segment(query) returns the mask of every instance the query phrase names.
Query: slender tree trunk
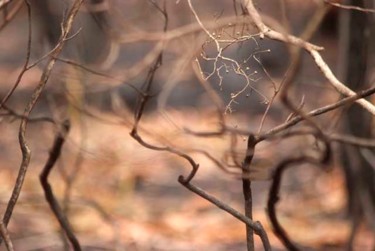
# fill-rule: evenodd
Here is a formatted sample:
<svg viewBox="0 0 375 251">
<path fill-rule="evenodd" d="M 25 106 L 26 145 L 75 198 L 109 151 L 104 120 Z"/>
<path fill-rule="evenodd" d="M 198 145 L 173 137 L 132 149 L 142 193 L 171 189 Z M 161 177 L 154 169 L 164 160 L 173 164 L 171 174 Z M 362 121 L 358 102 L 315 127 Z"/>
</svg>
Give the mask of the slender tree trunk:
<svg viewBox="0 0 375 251">
<path fill-rule="evenodd" d="M 342 57 L 341 64 L 342 64 L 341 71 L 343 80 L 351 89 L 356 90 L 365 89 L 368 84 L 367 75 L 371 55 L 369 51 L 372 42 L 370 37 L 371 29 L 371 22 L 370 15 L 362 12 L 341 10 L 342 14 L 340 21 L 340 37 L 341 47 L 340 56 Z M 348 204 L 349 212 L 353 220 L 353 231 L 350 246 L 351 246 L 355 236 L 357 226 L 364 220 L 371 227 L 375 228 L 375 172 L 369 160 L 365 158 L 363 150 L 357 147 L 349 146 L 343 146 L 341 159 L 343 168 L 345 173 L 348 196 Z M 370 114 L 359 106 L 354 103 L 347 111 L 345 115 L 346 125 L 344 129 L 345 133 L 349 133 L 358 137 L 371 138 L 372 118 Z M 372 6 L 365 6 L 371 1 L 361 0 L 348 0 L 346 4 L 367 8 Z"/>
</svg>

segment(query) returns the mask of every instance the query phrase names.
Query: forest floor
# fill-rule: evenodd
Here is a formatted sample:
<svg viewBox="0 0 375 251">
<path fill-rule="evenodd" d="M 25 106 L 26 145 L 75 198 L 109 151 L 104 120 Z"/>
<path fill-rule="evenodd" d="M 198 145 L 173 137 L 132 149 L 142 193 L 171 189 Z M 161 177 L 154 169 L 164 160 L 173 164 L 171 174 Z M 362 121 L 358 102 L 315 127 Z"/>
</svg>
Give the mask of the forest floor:
<svg viewBox="0 0 375 251">
<path fill-rule="evenodd" d="M 177 182 L 178 175 L 187 175 L 190 167 L 186 162 L 170 154 L 146 149 L 133 140 L 129 135 L 130 129 L 125 122 L 113 115 L 101 114 L 102 120 L 82 115 L 79 126 L 74 124 L 63 150 L 62 158 L 52 172 L 50 182 L 61 204 L 69 209 L 68 216 L 85 250 L 169 250 L 173 251 L 194 250 L 245 250 L 245 229 L 242 223 L 197 195 L 190 192 Z M 303 166 L 290 170 L 282 186 L 281 201 L 277 208 L 280 221 L 294 241 L 313 250 L 344 250 L 350 231 L 350 223 L 345 214 L 346 199 L 341 170 L 334 164 L 328 173 L 312 166 Z M 38 178 L 51 147 L 54 128 L 46 123 L 30 123 L 27 134 L 32 152 L 32 160 L 21 196 L 10 224 L 10 232 L 17 250 L 63 250 L 60 229 L 45 200 Z M 202 155 L 192 152 L 192 156 L 200 165 L 200 169 L 193 183 L 219 198 L 222 202 L 242 212 L 243 202 L 240 179 L 223 171 Z M 155 114 L 149 114 L 144 120 L 143 131 L 153 130 L 151 135 L 162 135 L 164 143 L 171 139 L 174 144 L 189 145 L 204 149 L 220 159 L 228 148 L 228 138 L 199 138 L 181 133 L 175 123 L 171 124 Z M 0 143 L 1 166 L 0 171 L 1 186 L 0 197 L 3 210 L 9 198 L 21 158 L 17 143 L 18 121 L 3 121 L 0 125 L 2 136 Z M 253 181 L 254 218 L 262 223 L 269 235 L 274 250 L 285 250 L 273 234 L 265 211 L 269 181 Z M 212 122 L 200 110 L 171 111 L 177 124 L 190 123 L 203 130 L 212 128 Z M 260 146 L 256 156 L 261 156 L 254 162 L 267 170 L 275 157 L 275 148 L 265 145 Z M 366 227 L 361 227 L 357 236 L 355 250 L 372 250 L 375 241 Z M 64 180 L 70 174 L 73 179 L 69 201 L 66 202 L 67 184 Z M 256 238 L 257 250 L 262 250 L 260 240 Z M 154 139 L 145 134 L 148 141 Z M 240 143 L 239 155 L 243 154 Z M 189 116 L 188 123 L 185 116 L 188 112 Z"/>
</svg>

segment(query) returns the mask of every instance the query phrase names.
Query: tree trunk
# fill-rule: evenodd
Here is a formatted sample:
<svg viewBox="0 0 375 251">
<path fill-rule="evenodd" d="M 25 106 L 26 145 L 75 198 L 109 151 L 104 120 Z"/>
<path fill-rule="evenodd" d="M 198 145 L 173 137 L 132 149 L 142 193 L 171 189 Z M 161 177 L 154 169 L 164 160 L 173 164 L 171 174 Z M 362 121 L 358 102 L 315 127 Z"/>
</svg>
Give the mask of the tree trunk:
<svg viewBox="0 0 375 251">
<path fill-rule="evenodd" d="M 371 54 L 370 52 L 371 46 L 374 42 L 371 38 L 371 18 L 370 14 L 357 11 L 353 11 L 341 10 L 342 14 L 340 21 L 340 42 L 341 48 L 340 55 L 343 60 L 340 60 L 343 80 L 350 88 L 356 91 L 368 87 L 367 75 Z M 343 146 L 341 159 L 345 174 L 348 197 L 348 204 L 349 212 L 353 220 L 353 231 L 351 239 L 351 245 L 355 236 L 357 226 L 364 221 L 375 230 L 375 170 L 371 165 L 375 165 L 366 159 L 363 149 L 357 147 L 347 146 Z M 358 137 L 371 138 L 372 115 L 356 104 L 352 104 L 348 109 L 345 115 L 346 125 L 344 129 L 346 134 L 348 133 Z M 345 4 L 366 8 L 370 8 L 374 5 L 369 6 L 370 1 L 362 0 L 348 0 Z M 374 154 L 373 150 L 370 154 Z"/>
</svg>

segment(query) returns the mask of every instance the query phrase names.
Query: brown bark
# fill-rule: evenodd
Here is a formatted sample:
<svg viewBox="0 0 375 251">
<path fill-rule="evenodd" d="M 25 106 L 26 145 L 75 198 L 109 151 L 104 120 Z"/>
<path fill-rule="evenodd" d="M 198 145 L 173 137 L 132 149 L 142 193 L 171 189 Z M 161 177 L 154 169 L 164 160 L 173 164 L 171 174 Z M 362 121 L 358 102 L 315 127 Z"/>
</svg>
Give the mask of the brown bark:
<svg viewBox="0 0 375 251">
<path fill-rule="evenodd" d="M 357 11 L 348 11 L 342 10 L 340 33 L 341 49 L 341 55 L 343 58 L 341 71 L 343 76 L 343 82 L 347 83 L 348 87 L 356 91 L 364 89 L 368 87 L 367 74 L 369 66 L 369 59 L 371 55 L 368 50 L 371 44 L 370 33 L 371 22 L 370 15 Z M 362 151 L 359 147 L 345 146 L 344 145 L 341 158 L 346 180 L 346 184 L 348 195 L 348 206 L 349 212 L 353 220 L 353 227 L 352 242 L 354 238 L 357 226 L 364 220 L 367 224 L 375 229 L 375 172 L 370 163 L 364 157 Z M 355 136 L 367 138 L 371 138 L 372 115 L 354 103 L 347 111 L 345 115 L 346 125 L 344 129 L 346 133 L 349 133 Z M 345 4 L 366 8 L 373 7 L 365 5 L 371 1 L 359 0 L 350 0 Z"/>
</svg>

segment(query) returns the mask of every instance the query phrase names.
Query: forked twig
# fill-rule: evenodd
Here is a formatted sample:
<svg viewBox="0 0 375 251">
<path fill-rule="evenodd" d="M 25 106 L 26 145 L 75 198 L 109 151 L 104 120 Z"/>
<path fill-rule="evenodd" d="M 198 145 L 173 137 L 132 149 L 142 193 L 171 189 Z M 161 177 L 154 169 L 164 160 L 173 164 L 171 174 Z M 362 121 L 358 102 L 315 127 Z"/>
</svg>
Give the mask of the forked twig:
<svg viewBox="0 0 375 251">
<path fill-rule="evenodd" d="M 7 228 L 3 222 L 3 221 L 0 220 L 0 234 L 5 243 L 6 247 L 8 251 L 14 251 L 13 243 L 12 242 Z"/>
<path fill-rule="evenodd" d="M 26 174 L 30 161 L 30 156 L 31 152 L 28 146 L 26 139 L 26 130 L 28 122 L 28 118 L 31 112 L 35 106 L 48 80 L 52 70 L 56 61 L 56 57 L 59 55 L 62 50 L 73 24 L 74 19 L 83 1 L 84 0 L 76 0 L 69 11 L 67 17 L 66 21 L 62 24 L 62 33 L 58 43 L 54 50 L 51 54 L 43 71 L 41 78 L 30 99 L 25 108 L 21 121 L 19 131 L 19 142 L 22 153 L 22 161 L 19 170 L 15 185 L 13 189 L 12 194 L 3 217 L 3 221 L 6 227 L 9 222 L 21 191 Z"/>
<path fill-rule="evenodd" d="M 323 48 L 310 43 L 292 35 L 287 34 L 283 34 L 272 29 L 264 24 L 259 13 L 258 12 L 255 7 L 252 0 L 244 0 L 244 4 L 245 4 L 250 16 L 254 22 L 256 26 L 262 34 L 262 35 L 274 40 L 277 40 L 285 43 L 290 44 L 301 47 L 309 53 L 317 66 L 332 86 L 340 93 L 346 96 L 354 96 L 355 92 L 353 91 L 338 80 L 322 57 L 319 51 L 323 49 Z M 372 114 L 375 115 L 375 105 L 364 99 L 360 99 L 355 101 Z"/>
<path fill-rule="evenodd" d="M 213 196 L 209 194 L 200 188 L 196 186 L 191 183 L 186 183 L 184 177 L 180 176 L 178 180 L 182 185 L 191 191 L 203 198 L 207 200 L 219 208 L 227 212 L 237 219 L 244 223 L 248 226 L 252 228 L 257 235 L 261 238 L 263 245 L 265 251 L 272 251 L 271 246 L 266 232 L 263 227 L 261 223 L 257 221 L 255 222 L 250 219 L 236 210 L 224 203 L 219 200 Z"/>
<path fill-rule="evenodd" d="M 343 98 L 338 101 L 315 109 L 305 114 L 305 116 L 309 117 L 318 116 L 354 103 L 356 100 L 370 96 L 375 93 L 375 86 L 358 92 L 352 96 Z M 274 127 L 266 132 L 255 136 L 258 142 L 265 140 L 305 120 L 301 115 L 297 115 L 289 120 L 279 125 Z M 205 131 L 203 132 L 193 131 L 189 129 L 185 129 L 186 132 L 195 136 L 200 137 L 214 137 L 222 135 L 228 132 L 235 133 L 246 136 L 252 133 L 251 131 L 232 127 L 224 125 L 221 125 L 220 131 Z"/>
</svg>

